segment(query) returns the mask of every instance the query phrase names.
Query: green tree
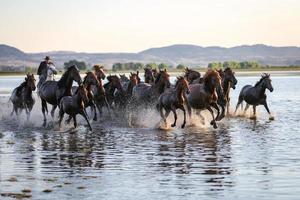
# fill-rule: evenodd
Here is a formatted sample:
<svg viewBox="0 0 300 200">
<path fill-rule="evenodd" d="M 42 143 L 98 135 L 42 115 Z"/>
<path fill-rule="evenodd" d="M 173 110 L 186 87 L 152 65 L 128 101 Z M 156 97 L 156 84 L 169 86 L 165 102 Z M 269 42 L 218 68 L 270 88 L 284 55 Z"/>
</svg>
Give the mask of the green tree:
<svg viewBox="0 0 300 200">
<path fill-rule="evenodd" d="M 176 67 L 176 69 L 183 69 L 187 67 L 188 66 L 186 66 L 182 64 L 178 64 Z"/>
<path fill-rule="evenodd" d="M 158 65 L 155 63 L 148 63 L 144 66 L 147 68 L 156 69 L 158 68 Z"/>
<path fill-rule="evenodd" d="M 165 63 L 160 63 L 158 66 L 158 68 L 159 70 L 168 69 L 169 66 Z"/>
<path fill-rule="evenodd" d="M 66 69 L 71 66 L 74 65 L 76 65 L 77 66 L 79 70 L 86 70 L 87 68 L 87 66 L 85 62 L 81 61 L 73 60 L 68 61 L 70 62 L 65 62 L 64 65 L 64 69 Z"/>
</svg>

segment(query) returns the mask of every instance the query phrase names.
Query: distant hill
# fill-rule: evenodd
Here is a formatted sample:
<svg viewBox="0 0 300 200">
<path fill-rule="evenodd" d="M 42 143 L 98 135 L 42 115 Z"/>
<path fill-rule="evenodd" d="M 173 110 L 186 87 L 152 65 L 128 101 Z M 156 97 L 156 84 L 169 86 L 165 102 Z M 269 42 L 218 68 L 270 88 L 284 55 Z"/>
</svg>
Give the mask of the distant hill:
<svg viewBox="0 0 300 200">
<path fill-rule="evenodd" d="M 269 46 L 261 44 L 253 45 L 245 45 L 227 48 L 217 46 L 205 47 L 194 45 L 189 45 L 180 44 L 163 47 L 152 48 L 136 53 L 82 53 L 70 51 L 59 51 L 35 53 L 26 53 L 14 47 L 6 45 L 0 45 L 0 66 L 28 66 L 37 67 L 40 61 L 48 54 L 54 61 L 58 67 L 63 67 L 63 63 L 72 59 L 75 59 L 86 62 L 91 65 L 97 63 L 105 64 L 109 67 L 116 62 L 140 62 L 144 63 L 153 62 L 164 62 L 175 65 L 180 63 L 188 65 L 192 67 L 197 66 L 201 66 L 205 67 L 209 62 L 238 61 L 257 61 L 262 64 L 279 66 L 294 65 L 300 65 L 300 48 L 295 46 L 279 47 Z"/>
</svg>

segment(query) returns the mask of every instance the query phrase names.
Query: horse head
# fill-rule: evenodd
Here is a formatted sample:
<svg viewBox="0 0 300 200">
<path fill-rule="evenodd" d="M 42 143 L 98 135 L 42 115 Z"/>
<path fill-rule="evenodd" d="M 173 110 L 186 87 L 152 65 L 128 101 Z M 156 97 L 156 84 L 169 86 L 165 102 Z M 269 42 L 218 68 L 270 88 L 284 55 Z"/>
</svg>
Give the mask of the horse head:
<svg viewBox="0 0 300 200">
<path fill-rule="evenodd" d="M 73 65 L 69 67 L 65 73 L 68 74 L 71 79 L 75 81 L 80 85 L 82 82 L 81 76 L 80 75 L 79 70 L 76 65 Z"/>
<path fill-rule="evenodd" d="M 224 80 L 228 80 L 231 84 L 231 88 L 235 89 L 237 87 L 235 87 L 237 83 L 237 78 L 236 80 L 235 73 L 231 70 L 232 69 L 228 67 L 228 69 L 227 67 L 224 71 Z"/>
<path fill-rule="evenodd" d="M 178 76 L 180 77 L 177 77 L 177 79 L 176 83 L 175 88 L 179 90 L 186 91 L 187 95 L 188 94 L 190 93 L 189 84 L 187 80 L 182 76 Z"/>
<path fill-rule="evenodd" d="M 111 75 L 107 76 L 107 79 L 110 83 L 112 88 L 115 88 L 122 92 L 123 92 L 123 90 L 120 79 L 118 76 L 114 75 Z"/>
<path fill-rule="evenodd" d="M 130 73 L 130 74 L 129 78 L 131 83 L 133 86 L 137 85 L 140 81 L 139 77 L 138 76 L 138 70 L 137 73 Z"/>
<path fill-rule="evenodd" d="M 262 82 L 264 87 L 267 88 L 270 92 L 274 92 L 272 91 L 274 90 L 271 82 L 273 81 L 270 79 L 270 74 L 265 73 L 263 74 L 262 75 L 261 82 Z"/>
<path fill-rule="evenodd" d="M 155 85 L 161 86 L 159 87 L 163 89 L 167 88 L 170 88 L 171 84 L 169 79 L 170 75 L 168 73 L 166 69 L 162 70 L 160 70 L 157 77 L 155 81 Z"/>
<path fill-rule="evenodd" d="M 99 65 L 94 65 L 93 68 L 95 72 L 96 76 L 98 79 L 98 80 L 102 79 L 103 81 L 106 77 L 104 70 L 104 67 Z"/>
<path fill-rule="evenodd" d="M 36 83 L 35 85 L 36 80 L 33 74 L 29 75 L 31 74 L 27 74 L 25 78 L 25 83 L 26 81 L 27 87 L 28 87 L 33 91 L 35 91 L 36 87 Z"/>
<path fill-rule="evenodd" d="M 201 74 L 198 72 L 194 70 L 190 69 L 187 67 L 186 67 L 184 71 L 185 72 L 184 77 L 189 81 L 187 82 L 192 83 L 193 81 L 194 80 L 201 77 Z"/>
<path fill-rule="evenodd" d="M 211 93 L 215 93 L 214 92 L 217 88 L 221 88 L 222 90 L 221 83 L 221 78 L 218 72 L 214 70 L 208 70 L 205 75 L 203 79 L 205 89 L 209 92 Z"/>
<path fill-rule="evenodd" d="M 145 69 L 144 67 L 144 78 L 146 83 L 153 83 L 155 78 L 154 77 L 153 73 L 151 68 L 146 67 Z"/>
<path fill-rule="evenodd" d="M 83 84 L 88 85 L 99 85 L 99 81 L 96 76 L 93 72 L 86 72 L 86 75 L 84 79 Z"/>
</svg>

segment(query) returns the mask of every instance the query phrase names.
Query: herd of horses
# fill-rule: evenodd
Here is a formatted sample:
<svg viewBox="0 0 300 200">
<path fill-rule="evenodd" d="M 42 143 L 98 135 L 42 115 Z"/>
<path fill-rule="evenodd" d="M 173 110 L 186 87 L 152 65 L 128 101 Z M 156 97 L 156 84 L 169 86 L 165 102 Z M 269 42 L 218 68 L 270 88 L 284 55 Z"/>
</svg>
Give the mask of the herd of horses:
<svg viewBox="0 0 300 200">
<path fill-rule="evenodd" d="M 59 107 L 59 125 L 60 127 L 65 114 L 70 115 L 66 121 L 68 123 L 73 119 L 75 128 L 77 125 L 76 117 L 78 114 L 83 116 L 87 123 L 90 130 L 92 130 L 86 108 L 90 106 L 93 120 L 98 121 L 97 110 L 101 118 L 103 115 L 103 107 L 107 109 L 107 112 L 110 118 L 121 116 L 127 119 L 130 126 L 134 126 L 139 114 L 144 109 L 157 109 L 164 123 L 171 112 L 174 114 L 174 122 L 170 125 L 175 128 L 177 120 L 177 114 L 176 110 L 179 109 L 183 111 L 184 117 L 181 127 L 184 128 L 187 120 L 187 113 L 191 117 L 193 111 L 203 119 L 204 117 L 199 113 L 203 110 L 208 110 L 213 118 L 210 123 L 214 128 L 218 128 L 216 121 L 220 121 L 227 115 L 229 115 L 230 99 L 230 89 L 235 89 L 237 82 L 234 72 L 229 68 L 222 70 L 215 70 L 209 69 L 203 76 L 196 70 L 185 68 L 184 74 L 176 78 L 176 82 L 173 86 L 170 81 L 170 76 L 167 70 L 159 70 L 148 68 L 144 68 L 144 81 L 142 82 L 138 71 L 130 73 L 129 78 L 125 74 L 120 76 L 114 75 L 106 76 L 103 68 L 98 65 L 94 66 L 94 70 L 86 73 L 82 81 L 78 68 L 74 65 L 67 69 L 58 81 L 47 81 L 39 85 L 38 91 L 38 95 L 41 100 L 43 119 L 43 126 L 46 126 L 48 109 L 47 104 L 52 105 L 51 114 L 53 119 L 56 108 Z M 253 117 L 256 117 L 256 106 L 263 104 L 269 114 L 270 114 L 266 99 L 266 89 L 272 92 L 273 88 L 269 74 L 264 73 L 260 79 L 254 86 L 248 85 L 244 86 L 239 94 L 237 106 L 236 107 L 236 112 L 244 100 L 246 103 L 245 112 L 251 104 L 253 107 Z M 21 85 L 14 89 L 10 98 L 13 105 L 13 110 L 11 114 L 15 113 L 17 115 L 24 109 L 27 115 L 28 120 L 35 101 L 32 93 L 36 88 L 36 81 L 33 74 L 27 74 L 25 80 Z M 73 82 L 77 82 L 78 86 L 73 86 Z M 104 79 L 107 79 L 107 83 L 103 84 Z"/>
</svg>

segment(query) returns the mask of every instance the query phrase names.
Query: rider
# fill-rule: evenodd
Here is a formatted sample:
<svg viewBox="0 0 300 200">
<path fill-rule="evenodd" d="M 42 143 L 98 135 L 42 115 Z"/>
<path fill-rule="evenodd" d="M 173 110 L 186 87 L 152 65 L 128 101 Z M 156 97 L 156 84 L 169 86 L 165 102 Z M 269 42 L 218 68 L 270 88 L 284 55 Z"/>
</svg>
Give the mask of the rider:
<svg viewBox="0 0 300 200">
<path fill-rule="evenodd" d="M 57 74 L 57 71 L 54 64 L 51 62 L 50 61 L 48 65 L 47 76 L 46 81 L 54 81 L 54 75 Z"/>
<path fill-rule="evenodd" d="M 49 68 L 49 64 L 51 61 L 50 57 L 48 56 L 46 56 L 44 60 L 44 61 L 41 62 L 38 68 L 37 75 L 39 75 L 39 76 L 38 89 L 40 85 L 46 81 L 48 68 Z"/>
</svg>

